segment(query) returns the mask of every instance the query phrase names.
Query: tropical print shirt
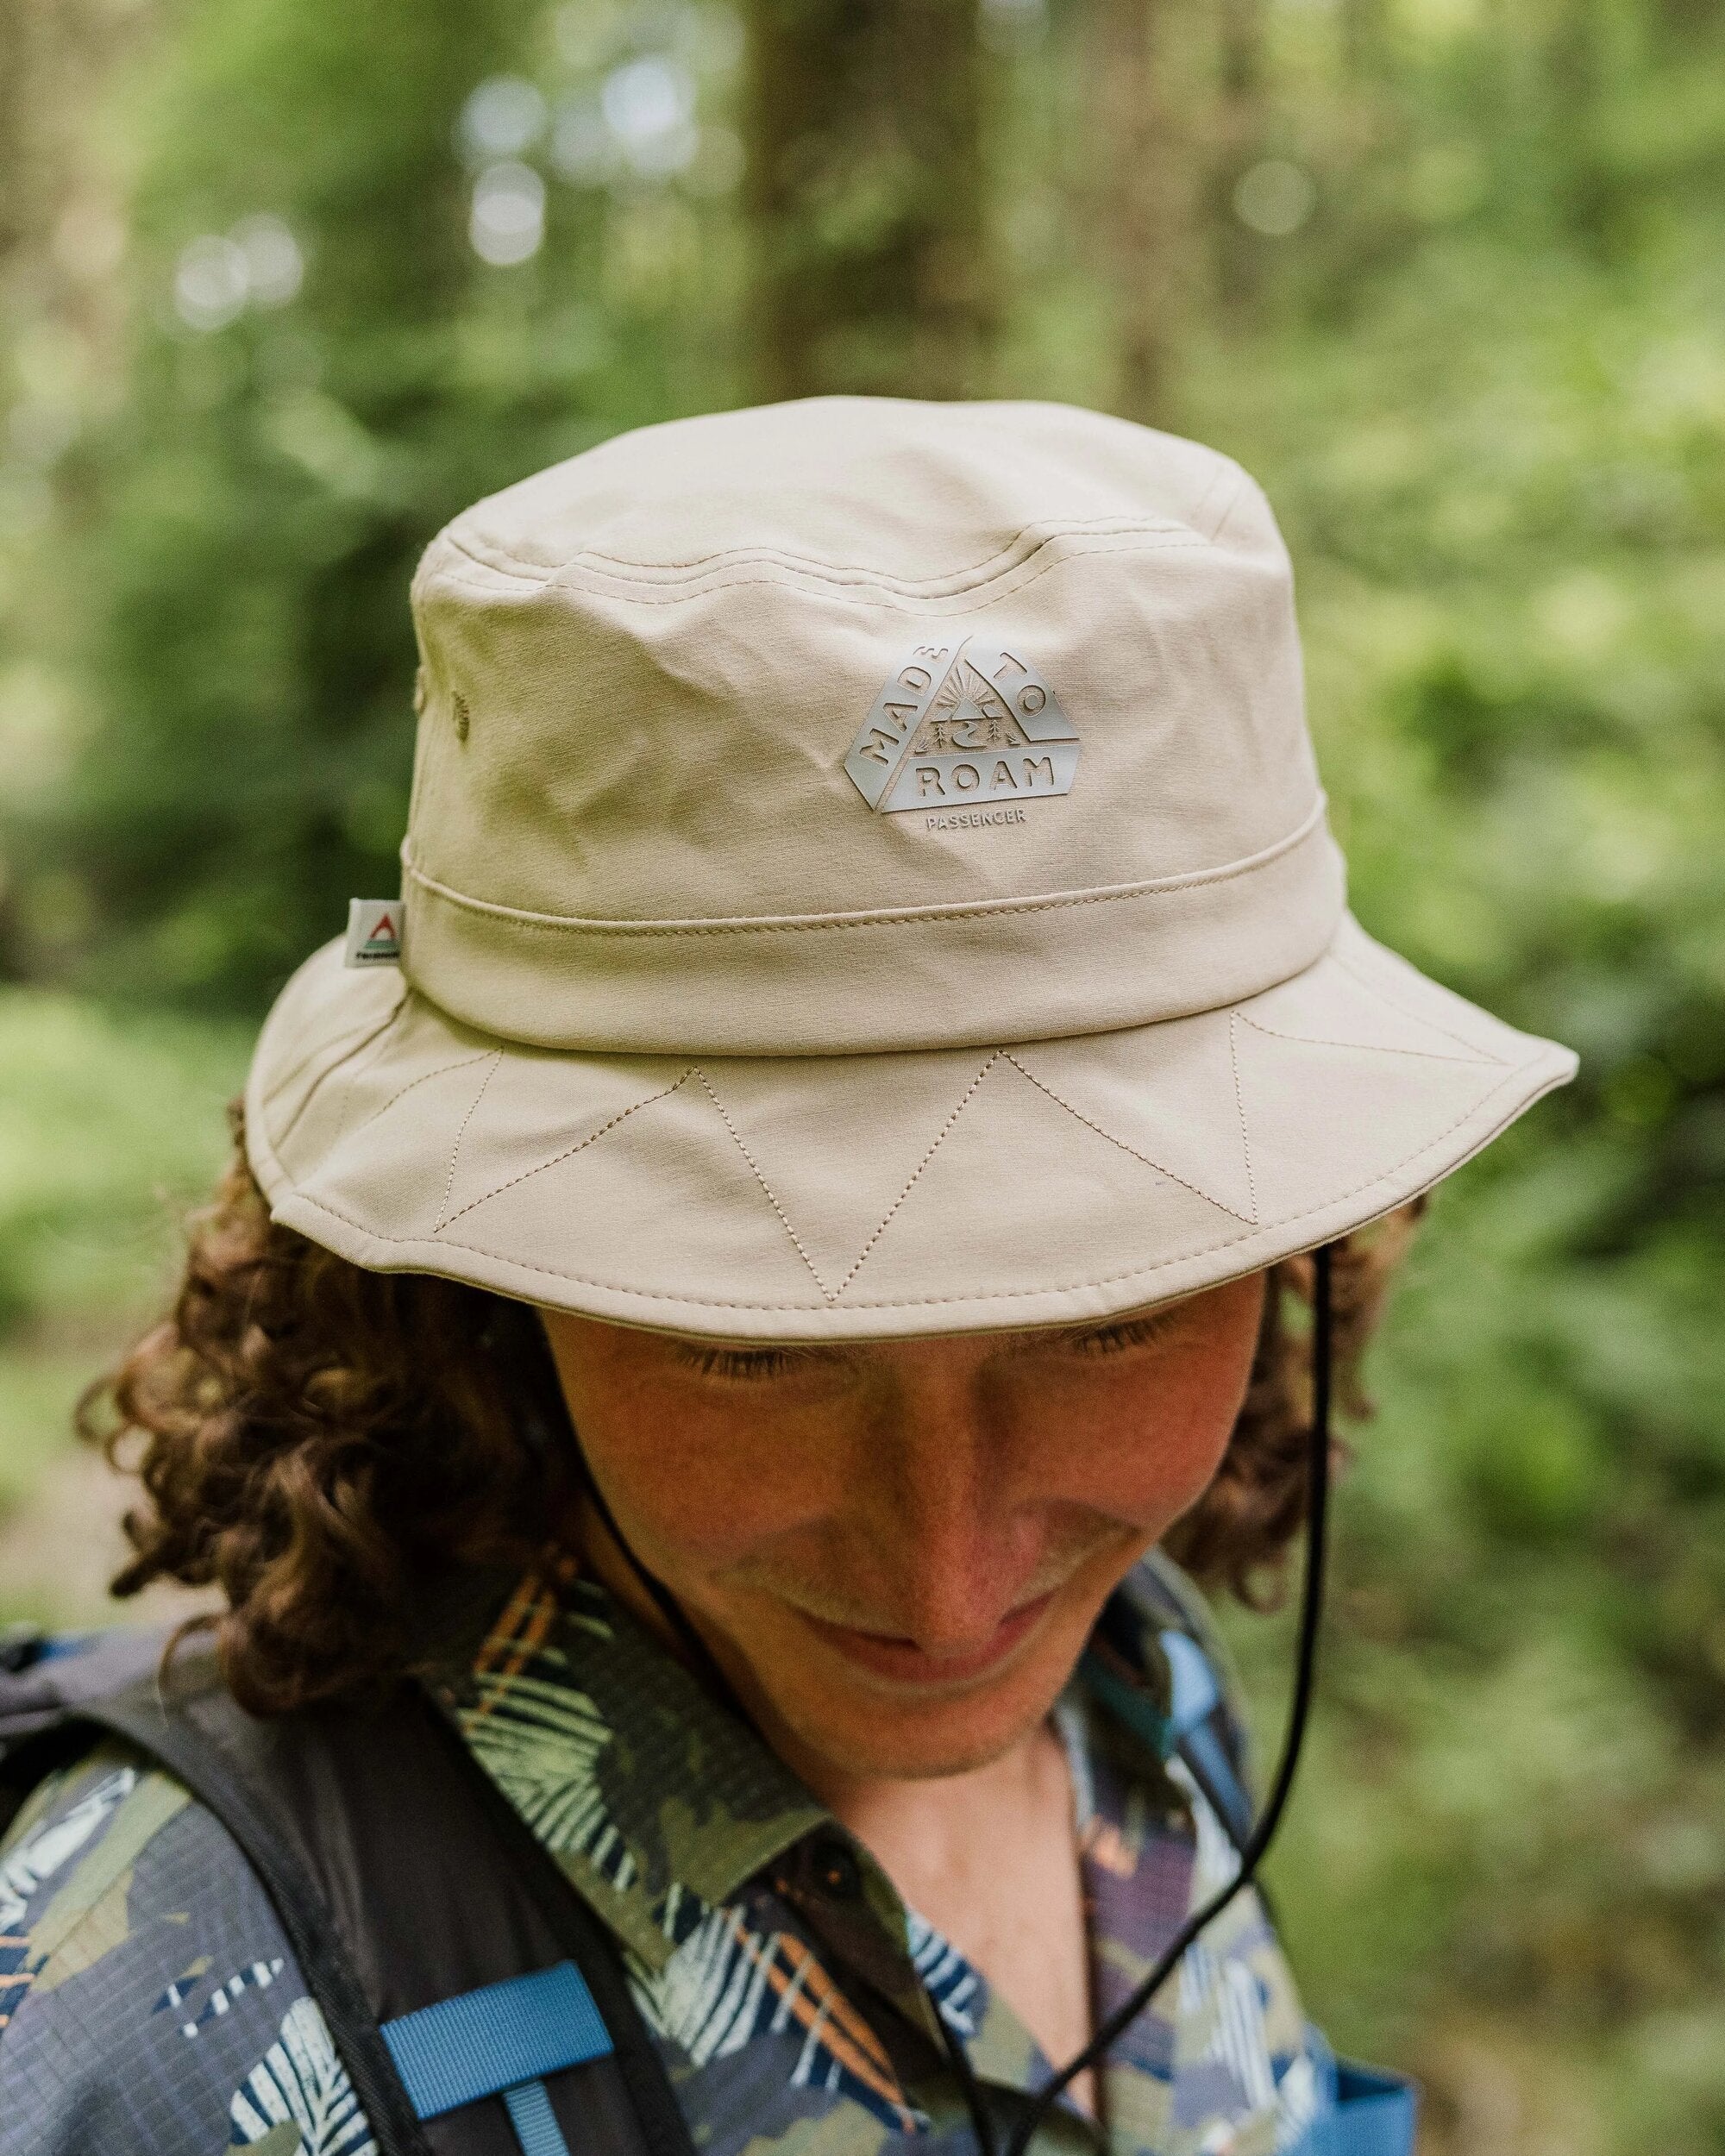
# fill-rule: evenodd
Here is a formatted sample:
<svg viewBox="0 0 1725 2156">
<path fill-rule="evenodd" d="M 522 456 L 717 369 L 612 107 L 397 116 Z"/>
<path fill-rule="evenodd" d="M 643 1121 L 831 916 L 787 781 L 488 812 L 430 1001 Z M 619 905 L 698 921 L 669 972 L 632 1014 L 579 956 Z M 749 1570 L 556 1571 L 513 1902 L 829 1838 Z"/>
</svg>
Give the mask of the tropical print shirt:
<svg viewBox="0 0 1725 2156">
<path fill-rule="evenodd" d="M 432 1677 L 431 1689 L 472 1753 L 611 1930 L 702 2156 L 969 2156 L 974 2140 L 944 2030 L 958 2040 L 1003 2121 L 1052 2078 L 1052 2069 L 1007 2002 L 917 1912 L 785 1766 L 598 1586 L 564 1565 L 522 1580 L 480 1638 Z M 224 1829 L 169 1776 L 107 1739 L 38 1789 L 0 1846 L 0 2156 L 208 2156 L 236 2147 L 273 2156 L 378 2156 L 371 2129 L 267 1896 Z M 1309 2030 L 1263 1904 L 1249 1889 L 1206 1934 L 1113 2052 L 1101 2077 L 1099 2126 L 1063 2100 L 1038 2134 L 1038 2156 L 1271 2156 L 1298 2146 L 1332 2099 L 1328 2053 Z M 1110 1705 L 1080 1672 L 1055 1710 L 1071 1770 L 1097 2016 L 1123 1998 L 1237 1858 L 1198 1781 L 1155 1742 L 1175 1683 L 1162 1633 L 1195 1621 L 1190 1588 L 1159 1557 L 1135 1573 L 1107 1612 Z M 1123 1673 L 1143 1711 L 1120 1714 Z"/>
</svg>

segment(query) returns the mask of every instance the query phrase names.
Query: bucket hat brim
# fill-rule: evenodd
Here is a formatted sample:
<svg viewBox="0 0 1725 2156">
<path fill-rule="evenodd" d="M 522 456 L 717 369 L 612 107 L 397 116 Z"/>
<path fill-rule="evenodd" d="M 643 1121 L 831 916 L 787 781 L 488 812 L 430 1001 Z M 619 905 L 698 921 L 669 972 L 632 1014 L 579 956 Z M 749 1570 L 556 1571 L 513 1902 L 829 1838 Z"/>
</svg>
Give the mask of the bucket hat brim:
<svg viewBox="0 0 1725 2156">
<path fill-rule="evenodd" d="M 1438 1182 L 1576 1069 L 1570 1050 L 1514 1030 L 1428 980 L 1345 918 L 1325 955 L 1291 979 L 1226 1006 L 1149 1025 L 990 1047 L 826 1056 L 704 1057 L 567 1053 L 489 1037 L 448 1017 L 392 969 L 347 969 L 339 942 L 314 954 L 285 988 L 261 1036 L 246 1096 L 248 1156 L 276 1219 L 367 1269 L 438 1274 L 531 1302 L 634 1326 L 724 1339 L 813 1342 L 1098 1322 L 1243 1275 L 1362 1226 Z"/>
</svg>

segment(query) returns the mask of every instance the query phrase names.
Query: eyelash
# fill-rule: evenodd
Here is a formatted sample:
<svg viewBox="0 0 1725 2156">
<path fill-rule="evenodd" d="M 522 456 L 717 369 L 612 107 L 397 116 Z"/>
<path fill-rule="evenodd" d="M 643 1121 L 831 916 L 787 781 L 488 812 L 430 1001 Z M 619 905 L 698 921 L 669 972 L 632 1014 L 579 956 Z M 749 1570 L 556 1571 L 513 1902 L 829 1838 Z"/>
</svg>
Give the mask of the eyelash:
<svg viewBox="0 0 1725 2156">
<path fill-rule="evenodd" d="M 1151 1314 L 1082 1335 L 1070 1343 L 1070 1351 L 1087 1356 L 1106 1356 L 1145 1344 L 1162 1336 L 1166 1329 L 1166 1319 L 1159 1314 Z"/>
<path fill-rule="evenodd" d="M 783 1375 L 807 1358 L 800 1351 L 770 1348 L 733 1350 L 714 1347 L 695 1351 L 689 1360 L 699 1375 L 731 1382 L 762 1381 Z M 1165 1331 L 1165 1318 L 1154 1313 L 1080 1336 L 1065 1343 L 1068 1351 L 1082 1357 L 1101 1357 L 1118 1353 L 1150 1342 Z"/>
<path fill-rule="evenodd" d="M 800 1359 L 794 1352 L 774 1349 L 743 1350 L 737 1351 L 715 1348 L 697 1351 L 691 1358 L 693 1367 L 699 1374 L 731 1380 L 757 1379 L 781 1375 Z"/>
</svg>

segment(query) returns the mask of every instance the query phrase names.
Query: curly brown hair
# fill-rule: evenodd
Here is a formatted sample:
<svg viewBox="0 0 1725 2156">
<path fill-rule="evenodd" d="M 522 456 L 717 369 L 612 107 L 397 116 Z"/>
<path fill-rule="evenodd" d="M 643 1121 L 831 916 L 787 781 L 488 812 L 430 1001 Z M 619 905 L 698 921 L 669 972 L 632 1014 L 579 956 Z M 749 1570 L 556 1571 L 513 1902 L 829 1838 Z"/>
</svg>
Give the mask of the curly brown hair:
<svg viewBox="0 0 1725 2156">
<path fill-rule="evenodd" d="M 245 1157 L 241 1109 L 229 1109 L 235 1153 L 209 1206 L 190 1219 L 185 1269 L 171 1310 L 79 1403 L 79 1429 L 119 1467 L 139 1476 L 149 1503 L 124 1520 L 135 1556 L 111 1583 L 123 1597 L 160 1578 L 220 1589 L 226 1608 L 193 1624 L 214 1626 L 223 1677 L 241 1705 L 262 1715 L 371 1689 L 410 1666 L 418 1601 L 455 1568 L 531 1560 L 578 1491 L 580 1470 L 543 1328 L 530 1307 L 434 1275 L 367 1271 L 273 1220 Z M 1288 1546 L 1303 1520 L 1310 1386 L 1305 1339 L 1289 1313 L 1310 1301 L 1311 1261 L 1295 1257 L 1272 1267 L 1249 1391 L 1217 1477 L 1167 1539 L 1169 1551 L 1203 1583 L 1223 1584 L 1255 1608 L 1274 1600 Z M 1339 1407 L 1358 1419 L 1371 1410 L 1358 1385 L 1360 1358 L 1420 1207 L 1416 1203 L 1338 1246 L 1333 1275 Z"/>
</svg>

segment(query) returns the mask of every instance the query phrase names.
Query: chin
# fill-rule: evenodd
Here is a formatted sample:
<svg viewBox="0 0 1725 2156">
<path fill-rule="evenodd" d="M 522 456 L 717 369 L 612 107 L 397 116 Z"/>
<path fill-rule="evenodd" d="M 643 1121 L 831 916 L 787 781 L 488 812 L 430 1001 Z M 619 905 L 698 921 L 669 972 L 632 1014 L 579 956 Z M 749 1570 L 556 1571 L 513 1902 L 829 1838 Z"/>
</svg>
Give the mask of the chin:
<svg viewBox="0 0 1725 2156">
<path fill-rule="evenodd" d="M 819 1624 L 794 1614 L 774 1596 L 745 1612 L 753 1623 L 731 1623 L 714 1645 L 761 1729 L 788 1763 L 813 1782 L 828 1774 L 855 1780 L 915 1781 L 954 1777 L 987 1766 L 1016 1748 L 1044 1721 L 1071 1675 L 1105 1596 L 1138 1552 L 1107 1552 L 1057 1589 L 1031 1630 L 992 1667 L 945 1682 L 928 1682 L 925 1669 L 912 1678 L 898 1668 L 869 1667 Z"/>
<path fill-rule="evenodd" d="M 1042 1717 L 1033 1713 L 1002 1727 L 963 1730 L 923 1726 L 924 1718 L 915 1718 L 913 1725 L 896 1729 L 877 1722 L 865 1729 L 835 1723 L 796 1730 L 800 1744 L 837 1773 L 851 1780 L 921 1781 L 954 1777 L 985 1767 L 1013 1750 L 1034 1728 Z"/>
<path fill-rule="evenodd" d="M 774 1717 L 801 1750 L 848 1778 L 917 1781 L 957 1776 L 986 1766 L 1012 1751 L 1045 1718 L 1070 1671 L 1063 1661 L 1057 1666 L 1021 1670 L 993 1684 L 917 1701 L 868 1686 L 794 1683 L 770 1702 Z"/>
</svg>

